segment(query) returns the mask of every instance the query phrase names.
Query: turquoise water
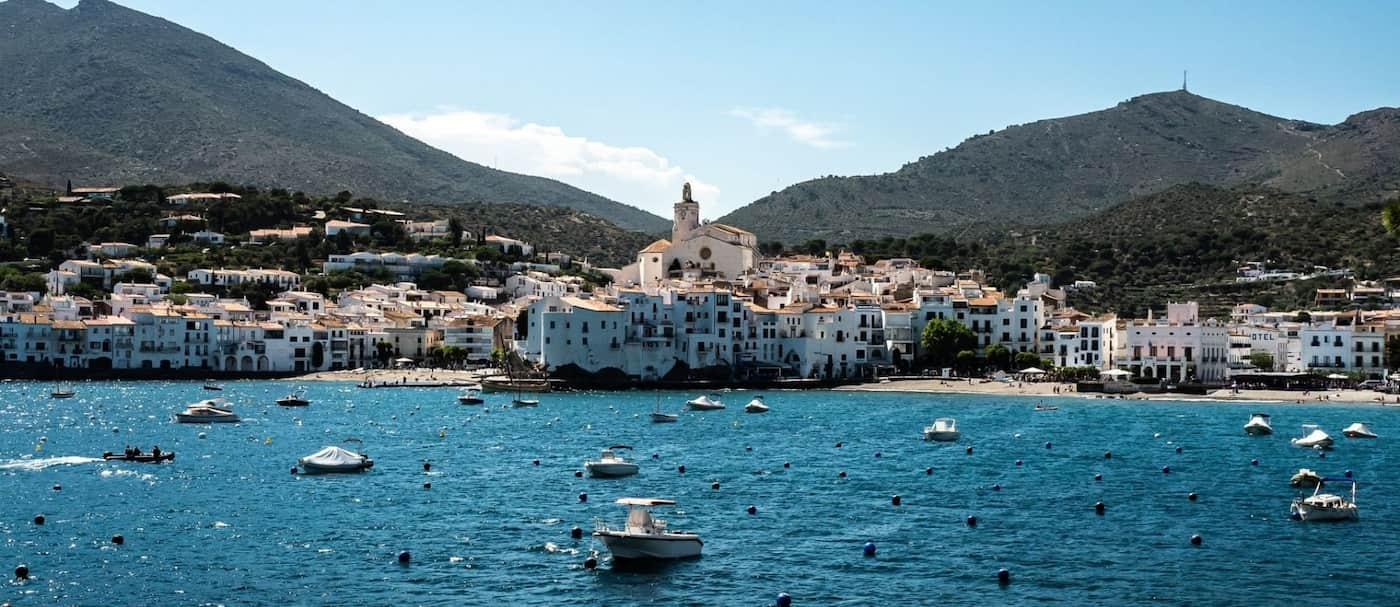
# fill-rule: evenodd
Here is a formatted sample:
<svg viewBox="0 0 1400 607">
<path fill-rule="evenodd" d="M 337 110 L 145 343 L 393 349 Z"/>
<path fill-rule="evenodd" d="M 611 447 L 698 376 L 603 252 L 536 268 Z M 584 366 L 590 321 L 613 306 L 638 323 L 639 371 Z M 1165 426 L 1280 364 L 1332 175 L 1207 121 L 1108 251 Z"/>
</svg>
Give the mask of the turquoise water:
<svg viewBox="0 0 1400 607">
<path fill-rule="evenodd" d="M 288 410 L 271 404 L 292 386 L 283 382 L 230 382 L 223 393 L 246 420 L 241 425 L 175 425 L 168 417 L 188 402 L 216 395 L 193 383 L 88 383 L 71 400 L 49 400 L 47 384 L 0 383 L 0 567 L 28 564 L 32 579 L 0 585 L 0 600 L 20 605 L 441 605 L 486 604 L 621 605 L 766 605 L 779 591 L 792 594 L 795 605 L 935 604 L 1394 604 L 1400 569 L 1400 486 L 1395 480 L 1400 409 L 1370 406 L 1135 402 L 1059 398 L 1059 412 L 1033 412 L 1033 399 L 831 392 L 768 392 L 769 415 L 744 415 L 748 392 L 726 393 L 727 411 L 685 413 L 678 424 L 649 424 L 656 393 L 547 394 L 538 409 L 505 409 L 509 395 L 488 395 L 487 409 L 457 405 L 451 389 L 361 389 L 338 383 L 309 384 L 310 408 Z M 591 528 L 596 517 L 620 523 L 625 513 L 611 501 L 627 495 L 677 498 L 671 526 L 700 532 L 705 556 L 652 571 L 584 570 L 590 539 L 570 540 L 570 527 Z M 1351 524 L 1304 524 L 1288 520 L 1289 476 L 1300 466 L 1361 479 L 1362 519 Z M 297 458 L 349 436 L 360 436 L 377 465 L 363 475 L 300 477 L 288 473 Z M 635 446 L 643 471 L 627 480 L 575 478 L 583 460 L 616 441 Z M 171 465 L 92 462 L 103 451 L 154 443 L 178 455 Z M 1307 422 L 1322 424 L 1340 443 L 1326 458 L 1287 444 Z M 957 444 L 925 443 L 920 428 L 940 416 L 956 417 L 965 437 Z M 1251 439 L 1240 428 L 1253 409 L 1271 411 L 1277 435 Z M 1354 421 L 1371 421 L 1380 440 L 1342 440 L 1339 429 Z M 689 395 L 666 393 L 659 400 L 674 412 Z M 1011 570 L 1011 584 L 998 585 L 996 570 Z M 875 558 L 861 556 L 866 541 L 878 544 Z M 395 562 L 400 549 L 413 553 L 411 565 Z"/>
</svg>

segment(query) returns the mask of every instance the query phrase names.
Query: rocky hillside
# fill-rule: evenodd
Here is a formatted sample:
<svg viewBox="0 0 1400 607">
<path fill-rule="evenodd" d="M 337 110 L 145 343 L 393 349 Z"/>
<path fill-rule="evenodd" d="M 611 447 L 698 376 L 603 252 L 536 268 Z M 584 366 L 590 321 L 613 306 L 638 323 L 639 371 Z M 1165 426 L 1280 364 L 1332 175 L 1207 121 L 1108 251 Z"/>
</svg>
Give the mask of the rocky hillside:
<svg viewBox="0 0 1400 607">
<path fill-rule="evenodd" d="M 0 4 L 0 104 L 0 171 L 59 186 L 69 179 L 83 184 L 170 183 L 219 180 L 327 194 L 344 190 L 383 199 L 454 203 L 476 201 L 571 207 L 631 229 L 654 232 L 668 228 L 663 218 L 553 180 L 500 171 L 462 160 L 424 144 L 218 41 L 170 22 L 101 0 L 84 0 L 68 11 L 41 0 L 8 0 Z"/>
<path fill-rule="evenodd" d="M 751 230 L 765 239 L 795 244 L 814 237 L 842 243 L 859 238 L 926 233 L 957 234 L 971 226 L 1061 222 L 1087 216 L 1125 201 L 1185 183 L 1230 185 L 1251 184 L 1351 203 L 1375 202 L 1400 190 L 1400 110 L 1387 108 L 1359 114 L 1336 126 L 1326 126 L 1271 116 L 1182 91 L 1142 95 L 1102 111 L 1035 122 L 973 137 L 954 148 L 919 159 L 890 174 L 826 178 L 800 183 L 761 199 L 721 219 Z"/>
</svg>

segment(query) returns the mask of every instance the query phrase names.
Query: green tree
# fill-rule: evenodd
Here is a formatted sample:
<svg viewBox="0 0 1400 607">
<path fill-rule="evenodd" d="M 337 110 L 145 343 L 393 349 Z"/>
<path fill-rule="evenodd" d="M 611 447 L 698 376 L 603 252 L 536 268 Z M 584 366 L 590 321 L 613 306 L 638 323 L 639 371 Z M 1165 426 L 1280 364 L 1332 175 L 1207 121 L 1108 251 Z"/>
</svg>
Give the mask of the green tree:
<svg viewBox="0 0 1400 607">
<path fill-rule="evenodd" d="M 122 282 L 141 284 L 150 284 L 154 282 L 154 277 L 150 271 L 142 268 L 138 268 L 127 271 L 119 277 Z"/>
<path fill-rule="evenodd" d="M 1274 371 L 1275 358 L 1272 353 L 1264 352 L 1252 352 L 1248 358 L 1251 364 L 1256 368 L 1263 371 Z"/>
<path fill-rule="evenodd" d="M 1012 361 L 1011 351 L 1005 346 L 1001 344 L 994 344 L 987 347 L 985 351 L 987 363 L 999 370 L 1007 371 Z"/>
<path fill-rule="evenodd" d="M 1385 203 L 1382 209 L 1381 217 L 1383 225 L 1389 234 L 1394 235 L 1400 235 L 1400 198 L 1396 198 Z"/>
<path fill-rule="evenodd" d="M 1400 368 L 1400 336 L 1391 336 L 1386 339 L 1385 346 L 1385 361 L 1387 368 L 1392 369 Z"/>
<path fill-rule="evenodd" d="M 1017 352 L 1014 358 L 1014 370 L 1018 371 L 1026 368 L 1042 366 L 1044 363 L 1041 358 L 1036 354 L 1032 352 Z"/>
<path fill-rule="evenodd" d="M 451 217 L 448 221 L 448 241 L 451 246 L 455 248 L 461 246 L 462 242 L 462 234 L 464 228 L 460 220 L 456 217 Z"/>
<path fill-rule="evenodd" d="M 375 349 L 376 357 L 381 366 L 387 367 L 393 357 L 394 351 L 394 346 L 391 342 L 382 340 L 375 343 Z"/>
<path fill-rule="evenodd" d="M 954 366 L 960 374 L 966 375 L 971 373 L 975 366 L 977 358 L 976 353 L 972 350 L 960 350 L 954 357 Z"/>
<path fill-rule="evenodd" d="M 976 346 L 976 338 L 972 331 L 960 322 L 950 319 L 933 319 L 926 324 L 921 334 L 920 345 L 925 359 L 934 367 L 947 367 L 953 364 L 958 353 L 964 350 L 973 350 Z"/>
</svg>

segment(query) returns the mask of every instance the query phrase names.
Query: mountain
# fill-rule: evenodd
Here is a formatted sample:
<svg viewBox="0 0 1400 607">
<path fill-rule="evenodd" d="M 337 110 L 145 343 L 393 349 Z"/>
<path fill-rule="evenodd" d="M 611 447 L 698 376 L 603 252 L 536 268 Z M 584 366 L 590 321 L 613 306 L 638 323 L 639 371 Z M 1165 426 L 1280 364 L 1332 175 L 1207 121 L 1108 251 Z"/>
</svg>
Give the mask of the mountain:
<svg viewBox="0 0 1400 607">
<path fill-rule="evenodd" d="M 182 183 L 216 180 L 321 193 L 349 192 L 384 199 L 458 203 L 481 201 L 572 207 L 628 228 L 652 233 L 668 229 L 666 219 L 553 180 L 501 171 L 465 161 L 417 141 L 218 41 L 170 22 L 102 0 L 83 0 L 69 11 L 40 0 L 8 0 L 0 4 L 0 112 L 0 171 L 58 185 L 70 179 L 79 184 Z"/>
<path fill-rule="evenodd" d="M 796 184 L 733 212 L 719 220 L 749 229 L 764 238 L 794 243 L 817 238 L 840 243 L 862 238 L 923 233 L 957 233 L 977 224 L 1054 223 L 1077 219 L 1133 198 L 1192 182 L 1225 186 L 1252 184 L 1334 200 L 1365 203 L 1400 193 L 1400 109 L 1384 108 L 1352 116 L 1339 125 L 1329 126 L 1276 117 L 1180 91 L 1142 95 L 1101 111 L 1019 125 L 971 138 L 954 148 L 912 162 L 889 174 L 852 177 L 829 177 Z"/>
</svg>

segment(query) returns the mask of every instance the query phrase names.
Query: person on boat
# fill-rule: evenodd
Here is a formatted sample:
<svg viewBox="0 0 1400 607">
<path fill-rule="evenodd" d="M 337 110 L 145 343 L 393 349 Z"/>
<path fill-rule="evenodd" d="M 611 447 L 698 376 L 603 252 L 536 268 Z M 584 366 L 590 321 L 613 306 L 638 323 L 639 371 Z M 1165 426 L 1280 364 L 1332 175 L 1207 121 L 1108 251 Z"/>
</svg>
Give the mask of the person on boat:
<svg viewBox="0 0 1400 607">
<path fill-rule="evenodd" d="M 132 448 L 129 444 L 124 448 L 124 452 L 123 452 L 125 457 L 130 457 L 132 454 Z"/>
<path fill-rule="evenodd" d="M 158 445 L 153 445 L 152 452 L 152 457 L 159 458 L 161 454 L 161 451 Z"/>
</svg>

